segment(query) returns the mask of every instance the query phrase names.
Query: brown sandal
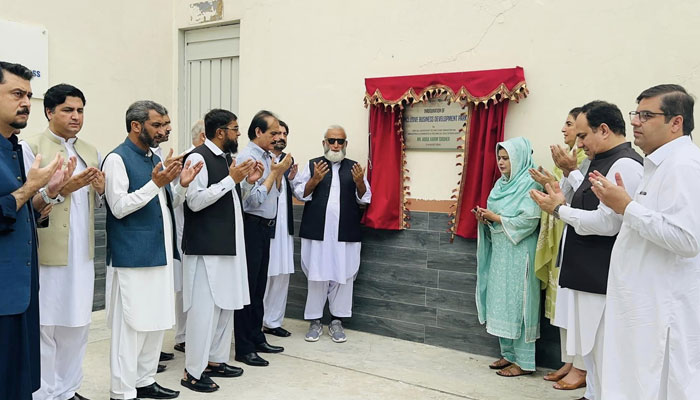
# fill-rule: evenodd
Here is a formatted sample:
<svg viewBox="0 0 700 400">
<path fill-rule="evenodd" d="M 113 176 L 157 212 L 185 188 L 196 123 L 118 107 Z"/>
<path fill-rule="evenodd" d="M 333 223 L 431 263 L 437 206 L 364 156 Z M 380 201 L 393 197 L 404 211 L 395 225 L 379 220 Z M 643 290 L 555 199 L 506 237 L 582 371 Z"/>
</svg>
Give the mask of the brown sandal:
<svg viewBox="0 0 700 400">
<path fill-rule="evenodd" d="M 584 376 L 583 380 L 573 384 L 569 384 L 565 382 L 562 380 L 557 381 L 553 386 L 554 389 L 561 390 L 574 390 L 580 388 L 586 387 L 586 383 L 585 376 Z"/>
<path fill-rule="evenodd" d="M 503 369 L 513 364 L 504 358 L 500 358 L 500 359 L 496 361 L 489 365 L 490 370 L 491 369 L 498 370 Z"/>
<path fill-rule="evenodd" d="M 569 369 L 565 372 L 561 373 L 561 367 L 559 370 L 550 372 L 546 374 L 543 378 L 544 380 L 549 381 L 556 382 L 564 378 L 569 372 L 573 367 L 569 367 Z"/>
<path fill-rule="evenodd" d="M 499 376 L 506 377 L 514 377 L 528 375 L 532 375 L 534 371 L 526 371 L 522 370 L 518 365 L 512 364 L 512 365 L 496 372 Z M 519 373 L 515 373 L 513 372 L 516 368 L 520 371 Z"/>
</svg>

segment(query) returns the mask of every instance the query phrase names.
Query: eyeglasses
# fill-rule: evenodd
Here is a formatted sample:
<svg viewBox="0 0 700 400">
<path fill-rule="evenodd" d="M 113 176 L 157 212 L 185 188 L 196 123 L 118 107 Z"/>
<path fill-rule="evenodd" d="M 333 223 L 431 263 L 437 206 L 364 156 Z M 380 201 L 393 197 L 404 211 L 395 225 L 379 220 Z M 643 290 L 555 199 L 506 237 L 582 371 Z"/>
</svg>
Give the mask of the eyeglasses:
<svg viewBox="0 0 700 400">
<path fill-rule="evenodd" d="M 346 139 L 340 138 L 327 138 L 326 140 L 328 143 L 332 145 L 338 143 L 338 144 L 343 145 L 344 144 Z"/>
<path fill-rule="evenodd" d="M 631 121 L 635 120 L 634 119 L 636 115 L 642 123 L 646 122 L 650 119 L 656 116 L 662 116 L 660 115 L 666 116 L 670 114 L 662 112 L 640 111 L 632 111 L 628 113 Z"/>
</svg>

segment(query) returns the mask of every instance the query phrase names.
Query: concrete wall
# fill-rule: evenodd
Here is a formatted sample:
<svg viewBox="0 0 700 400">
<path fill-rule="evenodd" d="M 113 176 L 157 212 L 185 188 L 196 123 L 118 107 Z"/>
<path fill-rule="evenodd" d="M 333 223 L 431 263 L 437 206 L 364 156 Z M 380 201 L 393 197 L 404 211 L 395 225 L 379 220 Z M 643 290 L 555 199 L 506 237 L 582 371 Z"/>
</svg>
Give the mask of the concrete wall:
<svg viewBox="0 0 700 400">
<path fill-rule="evenodd" d="M 28 2 L 20 1 L 0 0 L 1 19 L 46 27 L 49 33 L 49 54 L 50 86 L 60 83 L 70 83 L 80 88 L 86 96 L 85 119 L 83 130 L 79 133 L 80 137 L 94 144 L 105 155 L 126 137 L 125 114 L 127 108 L 134 100 L 151 99 L 160 102 L 169 109 L 173 107 L 174 98 L 172 94 L 173 79 L 171 67 L 173 60 L 171 30 L 173 9 L 169 1 L 148 1 L 130 0 L 109 2 L 84 0 L 65 2 L 42 0 Z M 43 114 L 43 104 L 41 99 L 32 100 L 32 110 L 28 126 L 23 134 L 40 131 L 46 128 L 47 122 Z"/>
<path fill-rule="evenodd" d="M 290 150 L 299 161 L 318 156 L 320 149 L 319 138 L 328 124 L 339 123 L 347 128 L 350 141 L 349 158 L 366 160 L 368 112 L 362 106 L 365 77 L 389 76 L 463 71 L 523 66 L 531 95 L 521 103 L 511 105 L 507 119 L 506 137 L 526 136 L 533 141 L 536 162 L 549 167 L 548 144 L 562 142 L 560 130 L 569 109 L 597 98 L 617 103 L 624 113 L 635 109 L 634 100 L 640 91 L 653 84 L 671 82 L 683 84 L 692 92 L 700 93 L 700 54 L 687 47 L 688 40 L 700 34 L 700 27 L 694 23 L 700 16 L 700 8 L 692 1 L 675 0 L 664 3 L 626 0 L 618 1 L 593 0 L 584 3 L 567 0 L 505 1 L 472 0 L 452 1 L 389 0 L 380 2 L 367 0 L 349 2 L 316 0 L 297 2 L 286 0 L 224 0 L 224 21 L 241 21 L 241 121 L 244 128 L 258 109 L 265 108 L 278 112 L 291 126 Z M 412 198 L 446 200 L 457 181 L 454 159 L 449 153 L 408 152 Z M 190 0 L 179 0 L 175 7 L 176 29 L 188 29 L 198 26 L 188 22 Z"/>
</svg>

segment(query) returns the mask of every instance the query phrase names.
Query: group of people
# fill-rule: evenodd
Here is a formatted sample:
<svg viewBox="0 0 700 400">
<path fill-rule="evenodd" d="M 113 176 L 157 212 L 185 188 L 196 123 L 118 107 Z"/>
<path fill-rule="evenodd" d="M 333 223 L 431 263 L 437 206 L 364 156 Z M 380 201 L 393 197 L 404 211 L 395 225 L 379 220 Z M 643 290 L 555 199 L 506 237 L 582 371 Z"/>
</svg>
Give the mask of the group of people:
<svg viewBox="0 0 700 400">
<path fill-rule="evenodd" d="M 665 84 L 645 89 L 637 98 L 637 109 L 629 113 L 635 144 L 645 155 L 638 154 L 627 139 L 625 119 L 617 105 L 597 100 L 571 110 L 563 128 L 565 147 L 554 145 L 549 148 L 555 165 L 553 173 L 534 165 L 530 141 L 520 136 L 497 144 L 496 155 L 501 176 L 494 185 L 484 208 L 477 206 L 473 211 L 479 221 L 476 301 L 479 319 L 488 332 L 499 338 L 501 357 L 489 366 L 502 376 L 509 377 L 532 374 L 535 369 L 535 342 L 539 337 L 540 303 L 542 288 L 545 294 L 544 315 L 560 330 L 562 367 L 544 376 L 558 389 L 587 388 L 583 400 L 651 399 L 691 400 L 700 394 L 700 204 L 697 197 L 700 178 L 700 149 L 692 143 L 694 99 L 681 85 Z"/>
<path fill-rule="evenodd" d="M 213 392 L 219 388 L 212 378 L 231 378 L 241 376 L 244 369 L 228 364 L 233 336 L 236 361 L 261 368 L 270 364 L 258 353 L 281 353 L 285 348 L 268 343 L 265 334 L 290 337 L 283 324 L 290 273 L 294 273 L 293 246 L 294 225 L 292 196 L 305 203 L 299 234 L 301 241 L 301 268 L 309 279 L 305 318 L 310 322 L 305 341 L 316 342 L 323 333 L 322 316 L 327 302 L 331 313 L 328 335 L 337 344 L 347 340 L 342 320 L 351 317 L 353 284 L 359 268 L 361 244 L 360 209 L 372 200 L 364 168 L 346 157 L 348 142 L 344 128 L 331 124 L 322 139 L 323 155 L 310 161 L 301 172 L 286 148 L 290 128 L 274 114 L 264 110 L 255 114 L 248 128 L 249 144 L 238 151 L 239 125 L 237 116 L 228 110 L 212 109 L 192 127 L 192 146 L 181 155 L 163 154 L 160 145 L 169 139 L 172 124 L 166 108 L 151 100 L 136 101 L 126 109 L 126 139 L 103 158 L 94 146 L 80 138 L 86 101 L 83 91 L 66 83 L 51 87 L 44 96 L 44 112 L 49 124 L 44 132 L 18 137 L 30 117 L 32 71 L 22 65 L 0 62 L 0 286 L 0 399 L 86 399 L 79 394 L 92 308 L 94 276 L 94 208 L 106 207 L 106 305 L 110 336 L 110 399 L 177 398 L 180 392 L 157 384 L 155 375 L 166 367 L 158 362 L 174 358 L 174 354 L 161 351 L 165 331 L 176 325 L 175 349 L 185 353 L 185 367 L 180 385 L 197 392 Z"/>
</svg>

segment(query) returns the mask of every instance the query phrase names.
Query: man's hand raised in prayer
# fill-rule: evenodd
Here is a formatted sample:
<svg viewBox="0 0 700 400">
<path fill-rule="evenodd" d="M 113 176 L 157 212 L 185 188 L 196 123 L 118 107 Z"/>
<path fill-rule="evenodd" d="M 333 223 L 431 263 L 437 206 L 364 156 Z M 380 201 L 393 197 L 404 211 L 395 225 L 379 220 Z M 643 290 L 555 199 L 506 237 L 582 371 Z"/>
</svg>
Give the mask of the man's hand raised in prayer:
<svg viewBox="0 0 700 400">
<path fill-rule="evenodd" d="M 599 171 L 596 170 L 589 174 L 589 180 L 592 185 L 592 190 L 601 202 L 607 206 L 618 214 L 623 215 L 627 207 L 632 200 L 626 190 L 620 173 L 616 173 L 615 176 L 616 183 L 613 183 L 606 179 Z"/>
<path fill-rule="evenodd" d="M 168 184 L 174 180 L 179 175 L 182 170 L 182 165 L 178 162 L 173 162 L 164 169 L 162 169 L 162 162 L 159 162 L 154 168 L 152 172 L 152 179 L 155 184 L 160 188 Z"/>
<path fill-rule="evenodd" d="M 357 193 L 360 198 L 365 194 L 366 190 L 366 186 L 364 182 L 364 175 L 365 171 L 363 167 L 359 163 L 355 163 L 352 168 L 353 179 L 356 185 L 357 189 Z"/>
<path fill-rule="evenodd" d="M 281 161 L 276 163 L 275 164 L 274 159 L 271 165 L 271 173 L 275 174 L 275 177 L 282 175 L 289 169 L 292 164 L 293 159 L 292 158 L 291 153 L 287 153 Z"/>
<path fill-rule="evenodd" d="M 182 164 L 183 158 L 184 158 L 184 154 L 179 155 L 174 157 L 173 156 L 174 151 L 173 148 L 170 148 L 169 152 L 164 162 L 165 167 L 169 166 L 172 162 L 178 162 Z"/>
<path fill-rule="evenodd" d="M 569 173 L 577 168 L 577 159 L 575 154 L 571 155 L 565 149 L 558 145 L 551 145 L 550 147 L 552 158 L 556 166 L 560 168 L 563 172 L 564 176 L 568 177 Z"/>
<path fill-rule="evenodd" d="M 314 169 L 313 174 L 307 183 L 305 187 L 304 193 L 304 197 L 308 196 L 314 191 L 316 187 L 323 179 L 330 170 L 328 163 L 322 160 L 317 161 L 319 162 L 314 162 Z"/>
<path fill-rule="evenodd" d="M 256 161 L 249 159 L 239 164 L 237 164 L 234 158 L 229 168 L 229 175 L 233 179 L 235 183 L 239 183 L 249 175 L 256 165 Z"/>
<path fill-rule="evenodd" d="M 204 165 L 202 161 L 197 162 L 195 165 L 191 166 L 191 160 L 187 160 L 180 174 L 180 186 L 187 188 L 194 179 L 202 169 Z"/>
<path fill-rule="evenodd" d="M 552 183 L 554 184 L 548 183 L 544 184 L 546 193 L 534 189 L 530 190 L 530 196 L 538 205 L 541 209 L 549 214 L 552 214 L 555 208 L 559 205 L 566 205 L 566 200 L 557 182 Z"/>
</svg>

